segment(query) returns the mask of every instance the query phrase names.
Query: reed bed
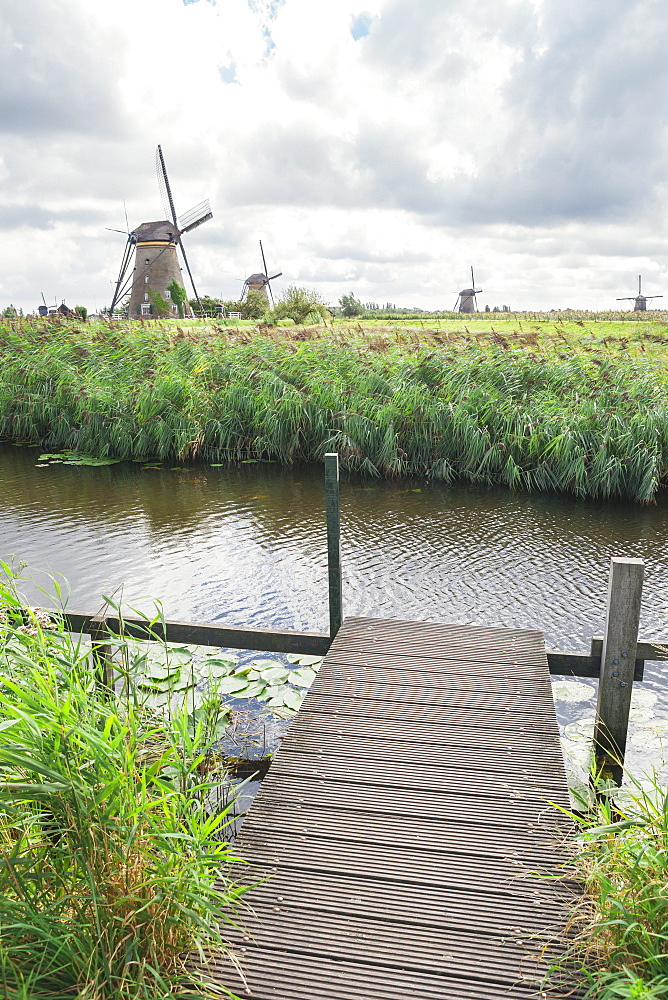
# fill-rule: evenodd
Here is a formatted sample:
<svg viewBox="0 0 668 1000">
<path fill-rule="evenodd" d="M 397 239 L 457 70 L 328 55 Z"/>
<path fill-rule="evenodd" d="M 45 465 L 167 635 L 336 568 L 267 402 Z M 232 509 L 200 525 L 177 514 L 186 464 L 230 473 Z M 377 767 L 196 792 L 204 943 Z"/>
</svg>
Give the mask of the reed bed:
<svg viewBox="0 0 668 1000">
<path fill-rule="evenodd" d="M 262 459 L 286 464 L 320 461 L 326 451 L 338 450 L 344 468 L 378 477 L 423 476 L 573 494 L 580 497 L 620 497 L 649 502 L 663 483 L 668 465 L 668 409 L 666 395 L 665 324 L 634 328 L 635 334 L 586 328 L 580 319 L 568 330 L 551 320 L 548 329 L 521 320 L 499 332 L 494 315 L 483 333 L 459 321 L 460 332 L 334 326 L 320 329 L 230 329 L 214 325 L 185 328 L 174 325 L 98 324 L 5 321 L 0 329 L 0 435 L 14 442 L 41 445 L 47 452 L 72 451 L 101 458 L 223 462 Z"/>
<path fill-rule="evenodd" d="M 225 955 L 225 920 L 230 921 L 243 889 L 234 886 L 228 874 L 231 859 L 226 836 L 226 812 L 211 807 L 219 779 L 209 779 L 212 738 L 205 724 L 180 710 L 166 718 L 147 708 L 127 673 L 123 694 L 96 685 L 89 649 L 50 624 L 48 614 L 22 612 L 9 568 L 0 566 L 0 745 L 0 993 L 7 1000 L 160 1000 L 173 996 L 232 997 L 232 993 L 206 976 L 207 959 Z"/>
</svg>

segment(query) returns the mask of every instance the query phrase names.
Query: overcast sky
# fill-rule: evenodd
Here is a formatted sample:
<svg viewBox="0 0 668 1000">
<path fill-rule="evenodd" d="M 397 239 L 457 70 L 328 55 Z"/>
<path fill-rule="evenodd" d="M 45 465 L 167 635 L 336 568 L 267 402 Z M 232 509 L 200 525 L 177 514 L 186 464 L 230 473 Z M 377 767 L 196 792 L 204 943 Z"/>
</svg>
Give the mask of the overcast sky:
<svg viewBox="0 0 668 1000">
<path fill-rule="evenodd" d="M 125 238 L 104 228 L 124 229 L 124 199 L 131 227 L 164 217 L 155 172 L 155 146 L 162 144 L 179 215 L 208 196 L 215 218 L 183 238 L 200 293 L 236 298 L 245 276 L 261 269 L 258 240 L 263 239 L 269 267 L 283 272 L 275 292 L 292 283 L 317 288 L 332 305 L 350 290 L 364 301 L 451 309 L 473 266 L 484 303 L 521 309 L 616 308 L 615 297 L 634 294 L 640 272 L 646 294 L 668 293 L 667 190 L 668 19 L 659 0 L 14 0 L 0 9 L 0 307 L 10 302 L 32 312 L 42 299 L 99 308 L 109 302 Z"/>
</svg>

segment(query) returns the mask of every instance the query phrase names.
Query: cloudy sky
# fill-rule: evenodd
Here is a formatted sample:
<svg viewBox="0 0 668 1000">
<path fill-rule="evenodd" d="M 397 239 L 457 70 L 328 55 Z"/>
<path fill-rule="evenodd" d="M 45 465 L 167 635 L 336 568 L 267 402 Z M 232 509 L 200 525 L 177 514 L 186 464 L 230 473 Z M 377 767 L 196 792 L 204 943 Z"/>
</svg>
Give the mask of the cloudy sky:
<svg viewBox="0 0 668 1000">
<path fill-rule="evenodd" d="M 155 146 L 163 147 L 179 215 L 208 196 L 215 218 L 184 238 L 200 293 L 229 298 L 239 295 L 243 277 L 260 269 L 258 238 L 263 240 L 270 268 L 283 271 L 276 293 L 291 283 L 317 288 L 331 304 L 351 290 L 362 300 L 451 309 L 474 264 L 484 303 L 521 309 L 615 308 L 615 297 L 634 293 L 641 271 L 645 294 L 668 292 L 667 187 L 668 19 L 658 0 L 16 0 L 0 9 L 0 300 L 33 311 L 42 299 L 99 308 L 109 302 L 125 239 L 104 227 L 124 229 L 124 199 L 130 226 L 164 217 L 155 174 Z"/>
</svg>

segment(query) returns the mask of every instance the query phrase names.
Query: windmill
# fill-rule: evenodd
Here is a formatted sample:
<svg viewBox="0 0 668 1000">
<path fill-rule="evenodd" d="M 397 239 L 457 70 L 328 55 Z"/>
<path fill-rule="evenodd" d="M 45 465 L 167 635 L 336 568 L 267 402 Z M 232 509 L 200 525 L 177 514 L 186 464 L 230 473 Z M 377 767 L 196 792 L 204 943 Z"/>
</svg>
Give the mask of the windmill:
<svg viewBox="0 0 668 1000">
<path fill-rule="evenodd" d="M 662 295 L 648 296 L 642 295 L 641 286 L 641 274 L 638 277 L 639 284 L 637 296 L 617 298 L 617 301 L 634 301 L 634 311 L 646 311 L 647 307 L 646 303 L 650 299 L 663 297 Z"/>
<path fill-rule="evenodd" d="M 461 313 L 472 313 L 478 311 L 476 296 L 484 290 L 482 289 L 476 289 L 473 268 L 471 265 L 471 287 L 460 291 L 453 311 L 458 311 Z"/>
<path fill-rule="evenodd" d="M 195 296 L 201 311 L 201 304 L 183 245 L 182 236 L 213 217 L 208 199 L 203 201 L 177 219 L 173 198 L 161 146 L 157 145 L 156 153 L 156 167 L 166 220 L 143 223 L 133 231 L 127 231 L 127 240 L 110 309 L 110 313 L 128 291 L 130 296 L 128 317 L 151 315 L 152 309 L 151 297 L 158 295 L 169 302 L 172 297 L 168 287 L 174 281 L 183 287 L 183 281 L 177 251 L 179 245 Z M 135 259 L 133 272 L 127 276 L 133 252 Z M 177 303 L 170 303 L 172 314 L 177 312 Z"/>
<path fill-rule="evenodd" d="M 263 273 L 254 273 L 245 279 L 241 297 L 242 301 L 249 291 L 259 292 L 263 294 L 268 301 L 267 291 L 271 299 L 272 307 L 274 303 L 273 293 L 269 282 L 282 275 L 282 271 L 270 276 L 269 275 L 261 239 L 259 242 L 263 266 Z"/>
</svg>

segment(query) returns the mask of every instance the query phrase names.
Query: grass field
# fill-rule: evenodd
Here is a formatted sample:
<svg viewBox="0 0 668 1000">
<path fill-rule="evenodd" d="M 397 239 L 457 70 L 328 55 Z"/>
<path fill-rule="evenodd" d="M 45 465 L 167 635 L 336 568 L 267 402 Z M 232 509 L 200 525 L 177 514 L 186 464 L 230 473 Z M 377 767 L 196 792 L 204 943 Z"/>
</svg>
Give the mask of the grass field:
<svg viewBox="0 0 668 1000">
<path fill-rule="evenodd" d="M 70 459 L 140 459 L 221 462 L 262 459 L 284 463 L 321 461 L 325 451 L 338 450 L 344 468 L 389 477 L 421 475 L 596 497 L 653 498 L 668 474 L 668 314 L 504 314 L 332 322 L 323 327 L 264 326 L 226 321 L 175 321 L 146 323 L 3 320 L 0 329 L 0 434 L 14 443 L 40 444 L 48 454 L 70 451 Z"/>
</svg>

